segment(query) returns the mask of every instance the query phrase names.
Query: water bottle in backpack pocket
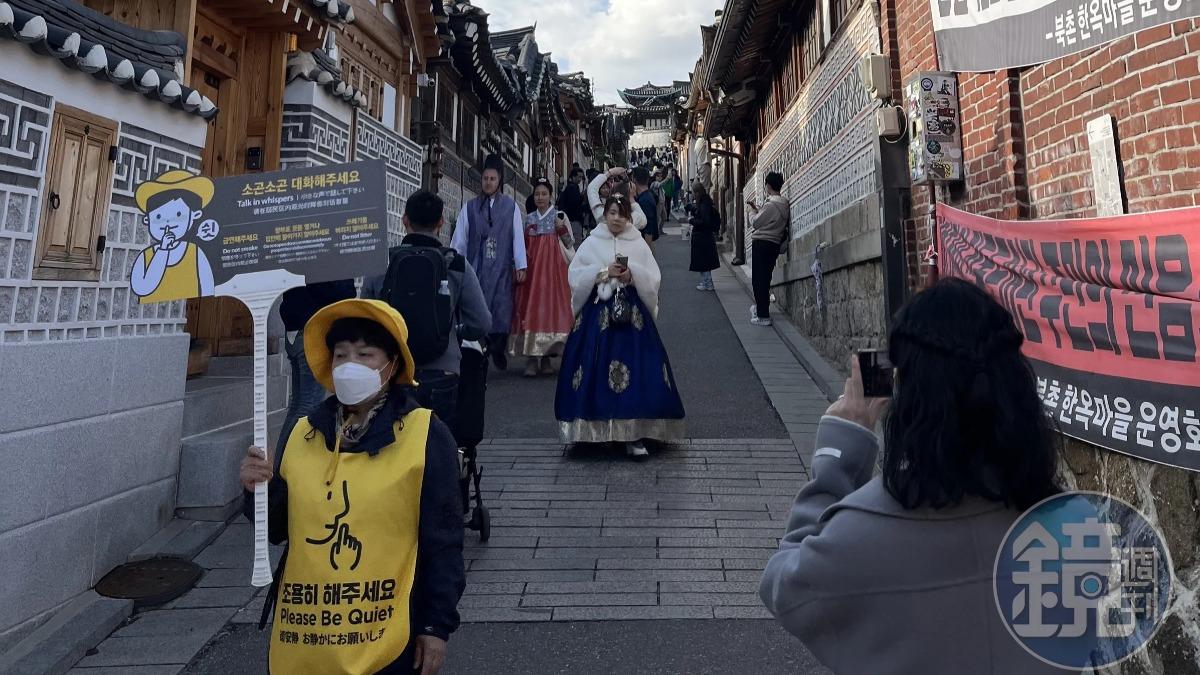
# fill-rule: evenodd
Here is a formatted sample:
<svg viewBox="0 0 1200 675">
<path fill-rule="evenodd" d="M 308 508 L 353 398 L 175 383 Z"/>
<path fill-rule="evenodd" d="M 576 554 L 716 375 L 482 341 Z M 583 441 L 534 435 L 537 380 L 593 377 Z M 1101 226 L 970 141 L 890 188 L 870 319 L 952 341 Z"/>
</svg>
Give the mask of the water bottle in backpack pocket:
<svg viewBox="0 0 1200 675">
<path fill-rule="evenodd" d="M 453 326 L 453 305 L 448 282 L 449 268 L 455 254 L 452 250 L 432 247 L 418 247 L 401 245 L 390 250 L 390 261 L 383 288 L 383 298 L 404 317 L 408 330 L 408 345 L 417 366 L 431 362 L 444 354 L 448 346 Z"/>
</svg>

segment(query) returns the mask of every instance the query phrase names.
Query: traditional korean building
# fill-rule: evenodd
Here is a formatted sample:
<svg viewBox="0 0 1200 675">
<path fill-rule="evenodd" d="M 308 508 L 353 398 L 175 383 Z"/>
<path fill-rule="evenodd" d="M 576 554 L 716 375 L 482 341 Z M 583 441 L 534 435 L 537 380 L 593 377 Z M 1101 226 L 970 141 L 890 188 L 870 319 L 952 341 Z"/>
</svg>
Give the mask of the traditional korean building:
<svg viewBox="0 0 1200 675">
<path fill-rule="evenodd" d="M 510 178 L 508 190 L 513 190 L 512 180 L 523 163 L 523 151 L 513 134 L 514 120 L 523 114 L 524 102 L 519 85 L 497 57 L 493 49 L 488 14 L 466 2 L 434 7 L 438 19 L 437 34 L 443 44 L 442 55 L 430 61 L 428 83 L 420 89 L 414 116 L 414 137 L 427 148 L 426 184 L 445 200 L 447 222 L 453 223 L 463 205 L 481 192 L 480 168 L 486 155 L 494 154 L 504 157 Z M 443 235 L 449 240 L 450 232 L 448 227 Z"/>
<path fill-rule="evenodd" d="M 714 194 L 739 247 L 748 246 L 744 200 L 763 201 L 763 177 L 774 170 L 785 176 L 784 195 L 792 204 L 791 239 L 773 282 L 775 297 L 815 346 L 831 363 L 844 364 L 850 351 L 883 343 L 889 312 L 904 299 L 899 202 L 902 195 L 893 178 L 902 170 L 903 152 L 879 139 L 873 114 L 878 105 L 865 89 L 857 66 L 863 55 L 881 52 L 882 41 L 874 4 L 832 1 L 812 2 L 794 0 L 728 0 L 714 28 L 703 31 L 704 54 L 693 86 L 704 91 L 690 102 L 694 129 L 707 141 L 713 157 Z"/>
<path fill-rule="evenodd" d="M 0 519 L 0 544 L 14 555 L 0 557 L 0 575 L 17 582 L 0 585 L 0 651 L 5 651 L 86 590 L 178 515 L 222 522 L 237 505 L 236 466 L 248 442 L 252 394 L 247 361 L 220 357 L 248 352 L 252 338 L 249 316 L 238 302 L 215 298 L 142 305 L 127 290 L 132 259 L 149 241 L 132 194 L 137 184 L 173 168 L 219 176 L 379 156 L 388 163 L 389 213 L 399 214 L 405 197 L 419 182 L 422 149 L 406 137 L 418 73 L 439 50 L 429 5 L 351 0 L 11 0 L 0 2 L 0 121 L 0 212 L 0 448 L 9 466 L 0 488 L 7 497 Z M 208 377 L 188 381 L 189 353 L 213 357 Z M 270 378 L 270 409 L 283 406 L 286 377 Z"/>
<path fill-rule="evenodd" d="M 577 164 L 586 169 L 593 165 L 597 140 L 596 131 L 600 129 L 599 116 L 596 111 L 591 83 L 581 71 L 576 73 L 555 74 L 561 104 L 568 119 L 569 129 L 564 151 L 564 162 L 568 167 Z"/>
<path fill-rule="evenodd" d="M 628 108 L 615 105 L 608 104 L 600 106 L 597 110 L 598 119 L 596 123 L 598 140 L 596 169 L 605 169 L 617 166 L 627 166 L 629 162 L 630 139 L 634 131 L 633 121 L 628 112 Z"/>
<path fill-rule="evenodd" d="M 688 99 L 692 84 L 687 81 L 675 81 L 668 85 L 655 85 L 649 82 L 637 88 L 619 90 L 618 93 L 624 103 L 630 107 L 628 114 L 634 125 L 634 131 L 630 139 L 629 145 L 631 150 L 650 148 L 669 148 L 672 144 L 672 137 L 680 104 Z"/>
<path fill-rule="evenodd" d="M 552 61 L 550 54 L 539 52 L 533 26 L 493 34 L 493 47 L 498 57 L 522 88 L 522 95 L 526 103 L 523 116 L 517 120 L 517 131 L 522 143 L 531 145 L 528 157 L 522 156 L 522 178 L 534 181 L 540 177 L 545 177 L 556 183 L 564 177 L 570 165 L 566 160 L 571 129 L 560 95 L 557 64 Z"/>
<path fill-rule="evenodd" d="M 480 194 L 482 161 L 491 154 L 503 158 L 506 170 L 504 190 L 523 207 L 535 179 L 543 176 L 558 182 L 565 178 L 574 161 L 589 167 L 595 154 L 596 130 L 603 121 L 594 108 L 590 84 L 581 74 L 561 75 L 550 54 L 539 51 L 533 26 L 497 32 L 490 23 L 488 14 L 481 8 L 464 2 L 435 7 L 438 18 L 438 35 L 445 45 L 442 56 L 430 61 L 430 83 L 421 89 L 414 119 L 415 135 L 429 149 L 428 182 L 446 201 L 446 219 L 453 223 L 463 204 Z"/>
</svg>

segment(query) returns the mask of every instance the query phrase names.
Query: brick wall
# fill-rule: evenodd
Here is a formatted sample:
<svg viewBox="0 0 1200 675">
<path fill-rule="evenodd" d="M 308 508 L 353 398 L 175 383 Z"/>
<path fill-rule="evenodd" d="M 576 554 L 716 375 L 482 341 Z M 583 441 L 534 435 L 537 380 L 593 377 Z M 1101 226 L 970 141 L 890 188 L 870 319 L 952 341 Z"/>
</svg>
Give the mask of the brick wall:
<svg viewBox="0 0 1200 675">
<path fill-rule="evenodd" d="M 1154 28 L 1082 53 L 1028 68 L 959 76 L 966 180 L 963 185 L 935 189 L 915 185 L 906 230 L 911 284 L 917 285 L 919 258 L 931 241 L 930 213 L 936 200 L 980 214 L 1009 219 L 1086 217 L 1095 215 L 1086 122 L 1108 112 L 1116 118 L 1128 211 L 1137 212 L 1200 205 L 1200 140 L 1193 128 L 1200 120 L 1200 20 L 1187 20 Z M 1070 487 L 1108 492 L 1134 504 L 1162 530 L 1170 547 L 1182 597 L 1193 597 L 1200 584 L 1200 519 L 1194 507 L 1200 497 L 1200 475 L 1149 463 L 1067 438 L 1063 477 Z M 1104 672 L 1165 674 L 1200 671 L 1200 610 L 1194 602 L 1177 600 L 1175 610 L 1146 652 Z M 883 0 L 883 40 L 900 79 L 918 70 L 937 69 L 930 9 L 926 0 Z"/>
</svg>

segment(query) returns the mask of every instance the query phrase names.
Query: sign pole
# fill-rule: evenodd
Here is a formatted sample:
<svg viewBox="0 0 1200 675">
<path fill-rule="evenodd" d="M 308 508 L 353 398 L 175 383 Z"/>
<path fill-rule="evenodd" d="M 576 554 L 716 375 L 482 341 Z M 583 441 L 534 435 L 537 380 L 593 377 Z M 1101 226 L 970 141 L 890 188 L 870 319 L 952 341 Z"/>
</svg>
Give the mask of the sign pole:
<svg viewBox="0 0 1200 675">
<path fill-rule="evenodd" d="M 249 308 L 254 324 L 253 399 L 254 445 L 261 449 L 264 458 L 270 455 L 268 451 L 267 389 L 268 377 L 268 321 L 271 308 L 279 294 L 277 290 L 247 292 L 237 296 Z M 272 574 L 268 536 L 269 505 L 268 500 L 268 481 L 255 485 L 254 532 L 254 549 L 252 585 L 262 587 L 272 583 Z"/>
</svg>

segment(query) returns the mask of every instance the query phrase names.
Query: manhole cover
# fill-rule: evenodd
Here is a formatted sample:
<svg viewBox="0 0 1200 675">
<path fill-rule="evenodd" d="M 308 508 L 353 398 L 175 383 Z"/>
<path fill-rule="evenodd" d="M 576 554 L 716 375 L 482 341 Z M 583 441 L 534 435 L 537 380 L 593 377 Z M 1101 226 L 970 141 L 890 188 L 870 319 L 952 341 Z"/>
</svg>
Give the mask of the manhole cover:
<svg viewBox="0 0 1200 675">
<path fill-rule="evenodd" d="M 95 587 L 97 593 L 106 597 L 134 600 L 136 608 L 164 604 L 182 595 L 192 588 L 204 571 L 201 567 L 189 561 L 177 559 L 158 558 L 124 564 L 109 572 Z"/>
</svg>

